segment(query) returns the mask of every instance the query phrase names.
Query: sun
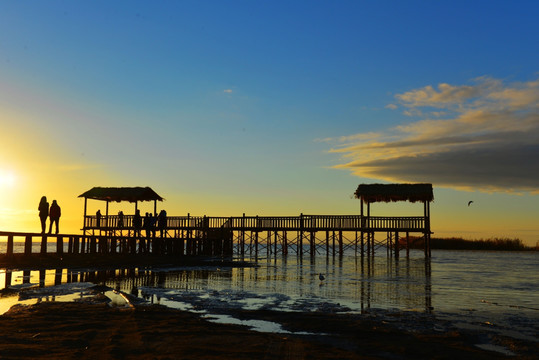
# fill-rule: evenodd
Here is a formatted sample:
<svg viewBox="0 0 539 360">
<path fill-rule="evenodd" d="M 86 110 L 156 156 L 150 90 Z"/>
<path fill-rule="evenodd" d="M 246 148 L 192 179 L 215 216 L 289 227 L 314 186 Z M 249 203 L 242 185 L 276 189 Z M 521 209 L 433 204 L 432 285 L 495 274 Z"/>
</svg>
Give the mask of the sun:
<svg viewBox="0 0 539 360">
<path fill-rule="evenodd" d="M 0 170 L 0 188 L 8 188 L 13 187 L 16 183 L 16 177 L 14 173 L 8 171 Z"/>
</svg>

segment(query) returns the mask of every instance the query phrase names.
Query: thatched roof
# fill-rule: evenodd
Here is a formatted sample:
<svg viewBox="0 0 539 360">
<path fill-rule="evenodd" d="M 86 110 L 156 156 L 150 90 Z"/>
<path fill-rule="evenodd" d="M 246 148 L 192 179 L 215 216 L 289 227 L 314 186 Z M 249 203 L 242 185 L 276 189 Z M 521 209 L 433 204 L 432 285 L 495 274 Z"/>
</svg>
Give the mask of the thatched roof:
<svg viewBox="0 0 539 360">
<path fill-rule="evenodd" d="M 432 184 L 360 184 L 355 192 L 355 197 L 368 203 L 379 202 L 390 202 L 405 201 L 416 202 L 433 201 L 434 198 Z"/>
<path fill-rule="evenodd" d="M 152 201 L 156 200 L 161 201 L 165 200 L 149 187 L 95 187 L 78 196 L 80 197 L 94 199 L 98 200 L 119 202 L 124 201 L 134 202 L 141 201 Z"/>
</svg>

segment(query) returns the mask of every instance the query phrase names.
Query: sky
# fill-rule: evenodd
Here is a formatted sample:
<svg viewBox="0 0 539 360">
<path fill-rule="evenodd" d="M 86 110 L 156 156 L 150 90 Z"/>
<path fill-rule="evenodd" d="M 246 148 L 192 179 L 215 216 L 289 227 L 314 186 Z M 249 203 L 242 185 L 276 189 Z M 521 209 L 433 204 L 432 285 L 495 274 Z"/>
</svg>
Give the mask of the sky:
<svg viewBox="0 0 539 360">
<path fill-rule="evenodd" d="M 36 1 L 0 2 L 0 231 L 40 231 L 37 207 L 42 195 L 62 206 L 61 233 L 80 233 L 85 201 L 77 196 L 95 186 L 149 186 L 167 200 L 157 205 L 171 216 L 197 215 L 220 216 L 289 216 L 303 214 L 359 214 L 359 201 L 352 196 L 359 183 L 433 183 L 435 199 L 431 206 L 431 226 L 435 237 L 461 236 L 467 239 L 518 238 L 531 246 L 539 242 L 539 5 L 534 1 L 158 1 Z M 422 204 L 374 204 L 371 215 L 423 215 Z M 133 204 L 110 204 L 110 213 L 134 213 Z M 105 208 L 104 202 L 88 201 L 88 214 Z M 153 202 L 139 205 L 142 211 L 153 211 Z"/>
</svg>

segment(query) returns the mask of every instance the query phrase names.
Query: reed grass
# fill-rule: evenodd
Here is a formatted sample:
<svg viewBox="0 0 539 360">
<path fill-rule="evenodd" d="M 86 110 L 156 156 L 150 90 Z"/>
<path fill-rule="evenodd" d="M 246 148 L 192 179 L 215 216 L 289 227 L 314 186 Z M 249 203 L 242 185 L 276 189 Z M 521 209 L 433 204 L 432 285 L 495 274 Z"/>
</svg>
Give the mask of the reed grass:
<svg viewBox="0 0 539 360">
<path fill-rule="evenodd" d="M 452 237 L 450 238 L 431 238 L 431 249 L 460 250 L 471 250 L 504 251 L 539 251 L 539 242 L 534 246 L 527 246 L 519 238 L 494 238 L 469 240 L 458 237 Z M 422 249 L 424 246 L 424 239 L 421 237 L 409 237 L 410 248 Z M 406 237 L 401 240 L 401 246 L 406 246 Z"/>
</svg>

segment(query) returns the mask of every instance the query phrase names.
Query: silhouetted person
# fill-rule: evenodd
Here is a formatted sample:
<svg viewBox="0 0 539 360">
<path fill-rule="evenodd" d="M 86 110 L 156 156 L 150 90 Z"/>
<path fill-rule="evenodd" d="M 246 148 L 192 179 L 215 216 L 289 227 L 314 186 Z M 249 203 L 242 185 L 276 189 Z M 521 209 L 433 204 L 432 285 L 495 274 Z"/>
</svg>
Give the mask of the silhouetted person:
<svg viewBox="0 0 539 360">
<path fill-rule="evenodd" d="M 156 213 L 152 215 L 152 213 L 150 213 L 150 227 L 152 231 L 152 235 L 154 239 L 156 236 L 156 227 L 158 218 L 158 214 Z"/>
<path fill-rule="evenodd" d="M 137 209 L 133 218 L 133 222 L 134 234 L 135 237 L 140 237 L 141 234 L 142 220 L 140 213 L 140 210 Z"/>
<path fill-rule="evenodd" d="M 147 211 L 144 218 L 143 227 L 146 231 L 146 237 L 149 239 L 151 236 L 151 230 L 152 226 L 151 221 L 151 216 Z"/>
<path fill-rule="evenodd" d="M 158 216 L 158 225 L 160 232 L 160 237 L 164 237 L 165 234 L 166 236 L 167 218 L 167 214 L 165 210 L 161 210 Z"/>
<path fill-rule="evenodd" d="M 118 227 L 121 228 L 124 226 L 124 215 L 122 211 L 119 211 L 118 216 Z"/>
<path fill-rule="evenodd" d="M 41 200 L 38 207 L 39 213 L 39 215 L 41 222 L 42 233 L 44 234 L 46 231 L 46 220 L 49 214 L 49 204 L 47 201 L 46 196 L 42 196 Z"/>
<path fill-rule="evenodd" d="M 96 227 L 99 228 L 100 228 L 101 217 L 101 213 L 99 209 L 96 213 Z"/>
<path fill-rule="evenodd" d="M 50 224 L 49 230 L 49 234 L 51 233 L 54 222 L 56 225 L 56 232 L 54 233 L 58 234 L 59 232 L 59 219 L 61 216 L 61 209 L 57 203 L 56 200 L 53 200 L 49 210 Z"/>
</svg>

